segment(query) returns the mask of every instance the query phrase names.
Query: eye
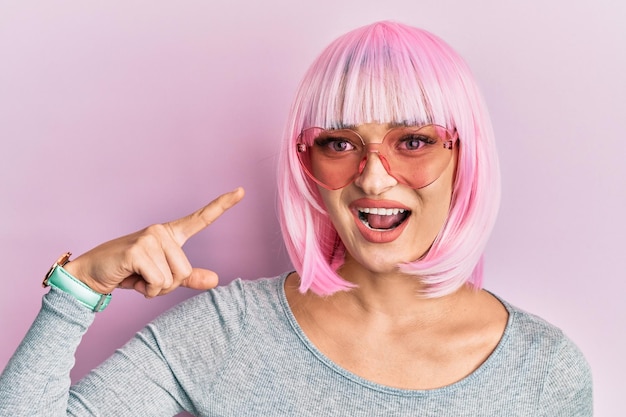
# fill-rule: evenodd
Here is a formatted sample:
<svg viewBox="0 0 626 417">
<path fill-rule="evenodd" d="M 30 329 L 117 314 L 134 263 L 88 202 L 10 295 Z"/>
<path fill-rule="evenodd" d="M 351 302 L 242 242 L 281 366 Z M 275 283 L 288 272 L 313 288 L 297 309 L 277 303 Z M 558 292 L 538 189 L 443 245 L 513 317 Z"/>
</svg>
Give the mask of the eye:
<svg viewBox="0 0 626 417">
<path fill-rule="evenodd" d="M 409 150 L 407 151 L 419 150 L 425 146 L 435 144 L 436 140 L 425 135 L 421 134 L 408 134 L 399 139 L 397 147 L 402 150 Z"/>
<path fill-rule="evenodd" d="M 345 138 L 328 136 L 323 136 L 325 137 L 320 137 L 315 140 L 315 145 L 318 147 L 323 148 L 324 151 L 328 152 L 332 152 L 341 153 L 351 151 L 357 148 L 350 140 Z"/>
</svg>

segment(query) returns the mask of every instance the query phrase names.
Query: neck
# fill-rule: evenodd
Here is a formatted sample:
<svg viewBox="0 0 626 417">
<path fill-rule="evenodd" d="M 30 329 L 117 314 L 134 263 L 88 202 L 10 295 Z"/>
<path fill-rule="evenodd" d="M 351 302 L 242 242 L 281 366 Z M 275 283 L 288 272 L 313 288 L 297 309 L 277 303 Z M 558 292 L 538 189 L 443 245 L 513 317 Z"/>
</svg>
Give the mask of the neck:
<svg viewBox="0 0 626 417">
<path fill-rule="evenodd" d="M 346 263 L 338 271 L 343 278 L 357 285 L 353 290 L 336 294 L 337 300 L 350 306 L 362 317 L 367 316 L 383 319 L 387 318 L 397 323 L 405 320 L 435 323 L 447 317 L 463 306 L 466 300 L 477 293 L 467 286 L 463 286 L 458 290 L 446 296 L 431 298 L 424 297 L 425 287 L 418 277 L 401 273 L 397 271 L 387 272 L 379 272 L 369 271 L 356 262 L 346 259 Z"/>
</svg>

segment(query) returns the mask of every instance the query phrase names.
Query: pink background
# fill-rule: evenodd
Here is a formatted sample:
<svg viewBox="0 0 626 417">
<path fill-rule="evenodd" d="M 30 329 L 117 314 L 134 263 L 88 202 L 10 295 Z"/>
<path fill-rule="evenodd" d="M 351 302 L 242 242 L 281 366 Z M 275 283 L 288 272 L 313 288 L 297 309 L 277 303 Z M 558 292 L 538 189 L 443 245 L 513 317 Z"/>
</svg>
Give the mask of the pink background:
<svg viewBox="0 0 626 417">
<path fill-rule="evenodd" d="M 182 216 L 239 184 L 247 188 L 246 200 L 185 246 L 193 265 L 214 268 L 226 283 L 235 277 L 273 276 L 288 268 L 275 215 L 275 160 L 278 141 L 296 85 L 311 61 L 330 40 L 350 29 L 380 19 L 394 19 L 426 28 L 443 37 L 468 60 L 487 97 L 499 142 L 504 184 L 501 214 L 488 249 L 486 286 L 508 300 L 559 325 L 582 349 L 594 370 L 596 415 L 617 416 L 621 411 L 625 371 L 626 272 L 624 266 L 626 190 L 626 105 L 626 6 L 619 0 L 544 1 L 366 0 L 300 2 L 283 0 L 249 1 L 29 1 L 0 2 L 0 257 L 3 268 L 0 297 L 0 369 L 4 367 L 40 307 L 42 273 L 66 249 L 78 254 L 104 241 L 149 225 Z M 184 290 L 150 302 L 131 292 L 117 291 L 110 308 L 99 316 L 78 351 L 75 379 L 100 362 L 154 316 L 192 293 Z"/>
</svg>

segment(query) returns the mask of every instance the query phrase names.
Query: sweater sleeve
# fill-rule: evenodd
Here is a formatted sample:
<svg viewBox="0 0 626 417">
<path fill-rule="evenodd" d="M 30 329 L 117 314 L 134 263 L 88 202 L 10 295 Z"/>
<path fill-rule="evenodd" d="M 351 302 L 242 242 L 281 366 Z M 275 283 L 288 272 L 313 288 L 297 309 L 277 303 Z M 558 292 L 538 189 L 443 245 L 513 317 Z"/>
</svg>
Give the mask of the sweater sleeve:
<svg viewBox="0 0 626 417">
<path fill-rule="evenodd" d="M 226 361 L 225 356 L 235 343 L 242 325 L 243 310 L 241 301 L 243 297 L 237 284 L 211 291 L 189 299 L 158 318 L 147 326 L 102 364 L 74 386 L 70 387 L 70 371 L 74 363 L 74 354 L 82 336 L 93 319 L 93 313 L 83 307 L 66 294 L 53 290 L 44 297 L 43 307 L 28 333 L 0 378 L 0 416 L 54 416 L 172 416 L 184 410 L 194 413 L 197 399 L 189 395 L 188 390 L 197 391 L 200 385 L 207 394 Z M 233 291 L 239 300 L 231 298 Z"/>
<path fill-rule="evenodd" d="M 537 415 L 549 417 L 591 417 L 593 413 L 592 384 L 592 375 L 588 364 L 580 351 L 567 337 L 563 337 L 562 343 L 554 358 L 553 362 L 546 379 L 539 401 Z"/>
<path fill-rule="evenodd" d="M 42 308 L 23 340 L 0 376 L 0 416 L 21 416 L 66 415 L 70 384 L 70 371 L 74 364 L 74 355 L 83 335 L 92 322 L 95 314 L 80 304 L 70 295 L 51 287 L 50 292 L 43 297 Z"/>
</svg>

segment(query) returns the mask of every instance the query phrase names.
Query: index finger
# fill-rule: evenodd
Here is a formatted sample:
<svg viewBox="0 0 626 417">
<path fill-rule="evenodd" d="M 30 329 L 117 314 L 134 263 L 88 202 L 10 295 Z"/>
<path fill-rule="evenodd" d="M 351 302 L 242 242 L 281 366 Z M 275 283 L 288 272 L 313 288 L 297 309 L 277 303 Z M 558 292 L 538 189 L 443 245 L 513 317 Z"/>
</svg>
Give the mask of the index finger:
<svg viewBox="0 0 626 417">
<path fill-rule="evenodd" d="M 227 210 L 239 202 L 244 197 L 244 190 L 241 186 L 232 191 L 221 195 L 202 208 L 186 216 L 165 224 L 170 228 L 177 244 L 181 246 L 191 237 L 205 228 L 212 223 Z"/>
</svg>

